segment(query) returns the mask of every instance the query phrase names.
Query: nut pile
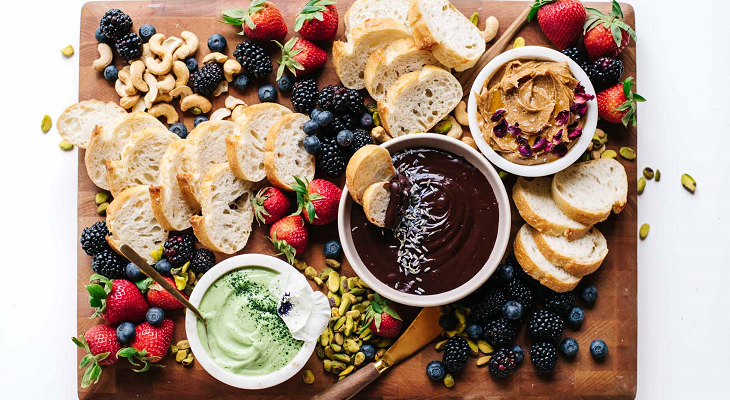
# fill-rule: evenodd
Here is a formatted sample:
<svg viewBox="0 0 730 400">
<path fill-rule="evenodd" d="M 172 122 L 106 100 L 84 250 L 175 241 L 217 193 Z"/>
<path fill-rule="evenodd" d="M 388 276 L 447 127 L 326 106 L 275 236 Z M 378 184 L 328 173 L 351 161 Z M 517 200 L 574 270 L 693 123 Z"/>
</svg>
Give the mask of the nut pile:
<svg viewBox="0 0 730 400">
<path fill-rule="evenodd" d="M 175 357 L 176 362 L 180 363 L 184 366 L 191 366 L 194 360 L 194 357 L 189 344 L 188 340 L 182 340 L 174 344 L 170 345 L 169 354 Z"/>
</svg>

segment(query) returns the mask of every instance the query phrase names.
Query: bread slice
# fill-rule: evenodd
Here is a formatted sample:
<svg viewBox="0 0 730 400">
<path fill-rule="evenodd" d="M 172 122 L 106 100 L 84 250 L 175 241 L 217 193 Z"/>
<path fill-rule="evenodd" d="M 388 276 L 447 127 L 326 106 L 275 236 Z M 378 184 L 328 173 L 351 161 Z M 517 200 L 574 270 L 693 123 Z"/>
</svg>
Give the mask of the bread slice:
<svg viewBox="0 0 730 400">
<path fill-rule="evenodd" d="M 407 23 L 411 28 L 417 46 L 422 49 L 431 49 L 434 55 L 442 64 L 457 71 L 463 71 L 472 67 L 478 60 L 484 52 L 486 47 L 484 38 L 476 26 L 447 0 L 412 0 L 409 7 Z"/>
<path fill-rule="evenodd" d="M 155 261 L 151 255 L 151 251 L 159 249 L 167 237 L 168 232 L 159 225 L 152 211 L 148 185 L 140 185 L 128 188 L 115 197 L 107 209 L 106 223 L 109 230 L 107 241 L 114 250 L 121 254 L 120 249 L 122 244 L 127 244 L 150 264 L 154 265 Z"/>
<path fill-rule="evenodd" d="M 532 234 L 533 228 L 526 224 L 524 224 L 517 234 L 514 244 L 514 251 L 518 262 L 525 271 L 533 278 L 537 280 L 545 286 L 557 292 L 565 292 L 574 289 L 580 281 L 581 277 L 572 274 L 548 261 L 541 252 L 534 240 Z"/>
<path fill-rule="evenodd" d="M 228 163 L 223 163 L 216 165 L 209 169 L 201 183 L 200 194 L 202 209 L 202 216 L 194 216 L 190 219 L 195 235 L 202 244 L 212 250 L 228 254 L 232 254 L 244 248 L 251 233 L 254 216 L 253 207 L 250 200 L 254 193 L 254 183 L 239 179 L 232 172 Z"/>
<path fill-rule="evenodd" d="M 133 133 L 124 146 L 119 160 L 107 160 L 106 164 L 107 170 L 107 180 L 112 195 L 116 196 L 124 190 L 132 186 L 157 184 L 159 180 L 160 163 L 166 150 L 171 143 L 181 140 L 178 136 L 167 129 L 149 128 Z"/>
<path fill-rule="evenodd" d="M 391 86 L 384 101 L 378 103 L 382 124 L 392 137 L 397 137 L 407 134 L 418 132 L 426 132 L 434 126 L 451 112 L 461 100 L 463 93 L 461 85 L 451 73 L 441 68 L 433 66 L 425 66 L 422 70 L 409 73 L 402 76 Z"/>
<path fill-rule="evenodd" d="M 346 170 L 346 183 L 349 193 L 355 202 L 362 205 L 365 192 L 371 185 L 382 182 L 387 182 L 396 175 L 396 171 L 393 165 L 390 153 L 385 148 L 375 145 L 366 145 L 355 152 L 348 163 Z"/>
<path fill-rule="evenodd" d="M 187 203 L 183 197 L 177 181 L 177 174 L 184 172 L 183 158 L 187 141 L 183 139 L 170 143 L 159 164 L 159 184 L 149 186 L 152 210 L 156 219 L 164 229 L 172 231 L 181 231 L 191 227 L 190 219 L 199 209 L 194 208 Z"/>
<path fill-rule="evenodd" d="M 101 126 L 105 129 L 109 129 L 116 119 L 128 113 L 126 110 L 113 102 L 104 103 L 103 101 L 95 100 L 86 100 L 72 105 L 65 109 L 58 119 L 56 126 L 61 137 L 76 146 L 85 149 L 88 145 L 95 126 Z"/>
<path fill-rule="evenodd" d="M 201 204 L 198 195 L 200 184 L 208 170 L 214 165 L 227 162 L 225 138 L 233 134 L 235 125 L 232 121 L 208 121 L 201 123 L 191 131 L 186 139 L 184 162 L 184 172 L 177 175 L 178 182 L 182 195 L 192 208 L 199 209 Z"/>
<path fill-rule="evenodd" d="M 260 103 L 245 108 L 235 122 L 234 134 L 226 138 L 226 149 L 227 159 L 234 174 L 241 179 L 258 182 L 266 178 L 264 162 L 265 143 L 270 129 L 278 119 L 285 115 L 293 113 L 287 107 L 274 103 Z"/>
<path fill-rule="evenodd" d="M 564 236 L 553 236 L 545 235 L 534 229 L 531 232 L 534 241 L 538 248 L 545 258 L 553 264 L 576 276 L 583 276 L 594 272 L 600 267 L 608 252 L 608 246 L 605 238 L 597 228 L 593 227 L 586 236 L 574 241 L 568 241 Z"/>
<path fill-rule="evenodd" d="M 372 184 L 365 191 L 363 197 L 363 208 L 367 218 L 370 222 L 377 226 L 382 227 L 386 227 L 386 215 L 390 199 L 390 183 L 386 181 Z"/>
<path fill-rule="evenodd" d="M 530 180 L 520 177 L 513 188 L 512 196 L 515 204 L 522 218 L 534 228 L 546 235 L 557 236 L 564 236 L 569 241 L 577 240 L 586 235 L 591 228 L 591 225 L 586 225 L 568 218 L 560 209 L 554 201 L 551 194 L 552 177 L 541 177 Z"/>
<path fill-rule="evenodd" d="M 399 77 L 407 73 L 421 70 L 425 65 L 443 66 L 432 54 L 429 50 L 422 50 L 417 47 L 413 39 L 409 37 L 395 41 L 390 44 L 375 51 L 369 58 L 364 71 L 365 86 L 371 96 L 377 101 L 383 100 L 385 98 L 387 91 L 395 82 Z"/>
<path fill-rule="evenodd" d="M 617 214 L 621 212 L 627 201 L 628 185 L 627 177 L 624 167 L 616 160 L 609 158 L 603 158 L 573 165 L 558 173 L 553 177 L 551 193 L 553 199 L 559 208 L 570 218 L 581 223 L 592 225 L 607 219 L 612 210 Z"/>
<path fill-rule="evenodd" d="M 356 0 L 349 8 L 345 14 L 343 20 L 345 27 L 345 35 L 349 34 L 350 30 L 369 19 L 380 18 L 391 18 L 405 25 L 408 11 L 409 0 Z"/>
<path fill-rule="evenodd" d="M 309 120 L 308 116 L 298 113 L 292 113 L 279 118 L 269 131 L 265 145 L 265 169 L 267 178 L 272 185 L 287 191 L 293 191 L 292 185 L 296 183 L 294 177 L 310 180 L 314 179 L 315 167 L 315 157 L 306 152 L 302 143 L 306 135 L 301 127 Z"/>
<path fill-rule="evenodd" d="M 410 31 L 400 22 L 391 18 L 374 18 L 369 19 L 352 29 L 347 37 L 347 43 L 340 41 L 334 42 L 332 48 L 332 57 L 336 73 L 344 86 L 353 89 L 365 89 L 364 69 L 369 57 L 373 52 L 389 43 L 402 38 L 410 37 Z"/>
</svg>

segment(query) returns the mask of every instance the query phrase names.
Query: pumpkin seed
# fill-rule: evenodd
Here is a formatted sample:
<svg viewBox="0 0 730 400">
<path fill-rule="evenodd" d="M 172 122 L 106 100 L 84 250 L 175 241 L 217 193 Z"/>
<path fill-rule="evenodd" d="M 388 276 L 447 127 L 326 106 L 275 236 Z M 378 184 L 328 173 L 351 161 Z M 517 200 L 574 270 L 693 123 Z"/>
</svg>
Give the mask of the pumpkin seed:
<svg viewBox="0 0 730 400">
<path fill-rule="evenodd" d="M 689 191 L 692 193 L 694 193 L 696 189 L 696 182 L 691 176 L 687 174 L 683 174 L 681 177 L 681 181 L 683 186 Z"/>
<path fill-rule="evenodd" d="M 41 127 L 42 133 L 46 133 L 51 129 L 52 125 L 52 120 L 50 116 L 48 115 L 44 115 L 42 119 Z"/>
<path fill-rule="evenodd" d="M 643 240 L 648 236 L 650 227 L 651 226 L 647 223 L 645 223 L 641 225 L 639 233 L 641 239 Z"/>
<path fill-rule="evenodd" d="M 619 151 L 619 153 L 623 158 L 628 160 L 632 160 L 636 159 L 636 152 L 632 149 L 629 147 L 621 147 Z"/>
<path fill-rule="evenodd" d="M 640 177 L 637 182 L 637 192 L 638 194 L 642 194 L 644 190 L 646 185 L 646 179 L 645 181 L 644 177 Z"/>
<path fill-rule="evenodd" d="M 303 375 L 303 379 L 304 383 L 311 385 L 312 384 L 315 382 L 315 377 L 312 371 L 308 369 L 304 371 Z"/>
<path fill-rule="evenodd" d="M 651 180 L 654 178 L 654 173 L 653 169 L 649 167 L 645 167 L 642 172 L 644 176 L 646 179 Z"/>
</svg>

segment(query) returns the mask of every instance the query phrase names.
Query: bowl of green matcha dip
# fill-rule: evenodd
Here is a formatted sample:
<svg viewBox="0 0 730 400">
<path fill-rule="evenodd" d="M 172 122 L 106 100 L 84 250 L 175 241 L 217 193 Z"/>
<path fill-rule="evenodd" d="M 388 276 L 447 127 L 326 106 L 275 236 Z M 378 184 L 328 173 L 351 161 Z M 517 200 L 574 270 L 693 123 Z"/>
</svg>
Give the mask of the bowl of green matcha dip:
<svg viewBox="0 0 730 400">
<path fill-rule="evenodd" d="M 206 318 L 207 326 L 188 310 L 186 314 L 186 333 L 196 359 L 210 375 L 231 386 L 246 389 L 261 389 L 274 386 L 287 380 L 301 370 L 314 351 L 317 337 L 321 332 L 312 332 L 304 336 L 290 327 L 292 317 L 299 325 L 312 324 L 307 316 L 288 314 L 291 305 L 288 301 L 289 296 L 299 296 L 310 302 L 309 297 L 322 295 L 313 291 L 300 272 L 282 260 L 270 256 L 255 254 L 247 254 L 232 257 L 223 261 L 204 274 L 191 294 L 190 300 Z M 283 296 L 276 285 L 283 281 L 295 280 L 300 284 L 300 276 L 305 282 Z"/>
</svg>

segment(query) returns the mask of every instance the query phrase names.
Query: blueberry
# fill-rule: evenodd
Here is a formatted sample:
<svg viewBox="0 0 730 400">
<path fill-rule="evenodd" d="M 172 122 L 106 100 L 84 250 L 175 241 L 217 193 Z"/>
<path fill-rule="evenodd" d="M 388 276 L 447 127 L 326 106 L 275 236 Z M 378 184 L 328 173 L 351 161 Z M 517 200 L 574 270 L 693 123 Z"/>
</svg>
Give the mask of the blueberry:
<svg viewBox="0 0 730 400">
<path fill-rule="evenodd" d="M 438 361 L 431 361 L 426 368 L 426 373 L 430 380 L 435 381 L 439 381 L 443 379 L 446 375 L 446 371 L 445 367 L 442 362 Z"/>
<path fill-rule="evenodd" d="M 514 301 L 507 301 L 502 308 L 502 312 L 503 316 L 509 320 L 514 321 L 521 320 L 523 313 L 523 309 L 522 305 L 518 302 Z"/>
<path fill-rule="evenodd" d="M 329 111 L 322 111 L 317 117 L 317 121 L 321 127 L 323 127 L 327 126 L 333 121 L 334 115 Z"/>
<path fill-rule="evenodd" d="M 134 341 L 135 337 L 135 325 L 130 322 L 123 322 L 117 327 L 116 331 L 117 339 L 120 343 L 124 344 L 128 344 Z"/>
<path fill-rule="evenodd" d="M 311 119 L 316 121 L 318 117 L 322 112 L 322 111 L 318 109 L 314 109 L 310 114 L 310 117 Z"/>
<path fill-rule="evenodd" d="M 515 360 L 517 363 L 521 363 L 524 359 L 525 353 L 522 347 L 518 345 L 514 345 L 511 350 L 516 354 Z"/>
<path fill-rule="evenodd" d="M 466 332 L 468 337 L 473 340 L 477 340 L 481 338 L 483 331 L 483 329 L 481 325 L 475 324 L 471 324 L 466 327 Z"/>
<path fill-rule="evenodd" d="M 508 264 L 504 264 L 499 267 L 498 271 L 499 277 L 503 282 L 507 283 L 511 282 L 514 277 L 514 268 L 510 265 Z"/>
<path fill-rule="evenodd" d="M 143 43 L 147 43 L 152 36 L 156 34 L 156 30 L 153 26 L 149 24 L 145 24 L 139 28 L 139 35 Z"/>
<path fill-rule="evenodd" d="M 293 79 L 289 76 L 285 75 L 280 78 L 277 82 L 280 91 L 285 92 L 287 92 L 291 90 L 293 85 Z"/>
<path fill-rule="evenodd" d="M 207 44 L 211 52 L 223 52 L 227 44 L 227 40 L 222 35 L 218 34 L 214 34 L 209 37 Z"/>
<path fill-rule="evenodd" d="M 241 73 L 236 76 L 232 82 L 232 83 L 237 89 L 242 90 L 246 89 L 250 83 L 251 79 L 248 75 Z"/>
<path fill-rule="evenodd" d="M 146 319 L 149 324 L 153 326 L 157 326 L 161 325 L 165 316 L 164 312 L 161 308 L 157 307 L 150 307 L 146 313 Z"/>
<path fill-rule="evenodd" d="M 597 359 L 601 359 L 605 357 L 608 351 L 608 346 L 603 340 L 597 339 L 592 341 L 590 345 L 590 351 L 592 356 Z"/>
<path fill-rule="evenodd" d="M 320 141 L 318 137 L 314 135 L 309 135 L 311 136 L 306 136 L 303 140 L 303 145 L 305 150 L 308 154 L 315 155 L 319 153 L 321 146 Z"/>
<path fill-rule="evenodd" d="M 363 113 L 360 119 L 360 125 L 364 128 L 368 128 L 372 127 L 373 123 L 373 119 L 371 115 L 368 113 Z"/>
<path fill-rule="evenodd" d="M 277 91 L 273 85 L 268 84 L 260 87 L 258 91 L 258 97 L 260 102 L 275 102 L 277 98 Z"/>
<path fill-rule="evenodd" d="M 579 349 L 578 342 L 573 338 L 569 337 L 562 340 L 559 347 L 564 356 L 569 357 L 574 357 L 577 353 Z"/>
<path fill-rule="evenodd" d="M 171 274 L 172 264 L 166 259 L 162 259 L 155 264 L 155 268 L 160 274 L 168 276 Z"/>
<path fill-rule="evenodd" d="M 184 61 L 190 73 L 194 72 L 198 67 L 198 63 L 197 60 L 193 57 L 190 57 L 184 60 Z"/>
<path fill-rule="evenodd" d="M 342 256 L 342 248 L 341 243 L 337 240 L 328 240 L 324 245 L 324 253 L 325 259 L 331 259 L 340 260 Z"/>
<path fill-rule="evenodd" d="M 346 129 L 341 131 L 337 134 L 337 142 L 340 146 L 345 147 L 346 147 L 350 146 L 354 138 L 354 133 L 349 130 Z"/>
<path fill-rule="evenodd" d="M 183 123 L 177 122 L 170 126 L 169 130 L 174 133 L 182 139 L 184 139 L 188 136 L 188 132 L 186 127 Z"/>
<path fill-rule="evenodd" d="M 318 133 L 319 129 L 319 124 L 314 120 L 310 119 L 309 121 L 305 122 L 305 123 L 302 128 L 305 134 L 310 135 L 314 135 Z"/>
<path fill-rule="evenodd" d="M 580 327 L 584 321 L 585 315 L 584 311 L 581 307 L 575 306 L 567 313 L 566 323 L 568 326 L 575 327 Z"/>
<path fill-rule="evenodd" d="M 116 82 L 116 81 L 118 77 L 118 69 L 114 64 L 107 66 L 104 70 L 103 74 L 105 79 L 110 82 Z"/>
<path fill-rule="evenodd" d="M 439 319 L 439 324 L 442 329 L 446 331 L 450 331 L 455 329 L 458 322 L 454 315 L 448 314 L 444 314 L 446 315 L 442 315 Z"/>
<path fill-rule="evenodd" d="M 581 292 L 581 298 L 588 304 L 592 304 L 596 301 L 598 294 L 598 292 L 595 286 L 591 285 L 584 287 Z"/>
<path fill-rule="evenodd" d="M 101 28 L 97 28 L 95 32 L 95 37 L 98 42 L 103 43 L 108 43 L 109 40 L 108 39 L 103 33 L 101 30 Z"/>
<path fill-rule="evenodd" d="M 129 262 L 131 263 L 128 263 L 125 270 L 126 272 L 127 277 L 133 282 L 137 282 L 145 279 L 146 276 L 141 272 L 140 268 L 133 263 Z"/>
<path fill-rule="evenodd" d="M 200 123 L 208 121 L 208 119 L 206 116 L 202 115 L 199 115 L 195 117 L 194 121 L 194 125 L 195 127 L 199 125 Z"/>
<path fill-rule="evenodd" d="M 376 351 L 375 347 L 373 345 L 369 344 L 365 344 L 361 346 L 360 351 L 365 355 L 365 359 L 366 361 L 370 361 L 374 358 Z"/>
</svg>

